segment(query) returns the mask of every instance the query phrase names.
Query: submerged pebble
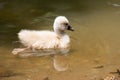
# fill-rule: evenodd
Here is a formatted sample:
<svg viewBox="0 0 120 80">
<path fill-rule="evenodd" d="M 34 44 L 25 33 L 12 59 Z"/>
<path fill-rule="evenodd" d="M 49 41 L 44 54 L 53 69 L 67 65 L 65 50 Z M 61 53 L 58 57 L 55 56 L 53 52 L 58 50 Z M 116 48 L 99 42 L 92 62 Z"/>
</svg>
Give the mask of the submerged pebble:
<svg viewBox="0 0 120 80">
<path fill-rule="evenodd" d="M 99 69 L 104 68 L 104 66 L 103 65 L 99 65 L 92 68 Z"/>
<path fill-rule="evenodd" d="M 110 75 L 106 76 L 103 80 L 118 80 L 116 76 L 114 75 Z"/>
<path fill-rule="evenodd" d="M 120 7 L 120 4 L 118 4 L 114 3 L 114 4 L 111 5 L 115 7 Z"/>
<path fill-rule="evenodd" d="M 46 77 L 42 80 L 49 80 L 49 77 Z"/>
</svg>

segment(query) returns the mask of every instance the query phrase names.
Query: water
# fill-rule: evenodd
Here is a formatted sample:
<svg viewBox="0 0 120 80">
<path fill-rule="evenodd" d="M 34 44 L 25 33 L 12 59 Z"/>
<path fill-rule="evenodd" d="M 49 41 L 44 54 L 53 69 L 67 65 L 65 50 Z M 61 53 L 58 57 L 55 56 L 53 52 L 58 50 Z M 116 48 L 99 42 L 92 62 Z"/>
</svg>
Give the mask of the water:
<svg viewBox="0 0 120 80">
<path fill-rule="evenodd" d="M 120 53 L 120 36 L 119 38 L 120 32 L 120 21 L 120 0 L 72 0 L 68 1 L 62 0 L 58 1 L 54 0 L 53 1 L 49 0 L 15 0 L 9 1 L 11 0 L 1 0 L 0 3 L 0 79 L 5 80 L 61 80 L 61 78 L 64 80 L 100 80 L 107 76 L 108 73 L 116 71 L 116 69 L 120 69 L 120 57 L 119 59 Z M 17 46 L 15 44 L 14 46 L 14 41 L 18 41 L 17 34 L 21 29 L 30 29 L 41 30 L 45 29 L 52 30 L 52 26 L 54 18 L 59 15 L 63 15 L 67 17 L 74 28 L 75 30 L 76 31 L 72 32 L 67 31 L 71 38 L 71 49 L 68 55 L 63 56 L 61 60 L 61 55 L 57 58 L 59 59 L 60 57 L 60 61 L 64 63 L 68 63 L 69 65 L 68 69 L 65 71 L 60 72 L 54 69 L 53 64 L 54 55 L 48 56 L 38 57 L 32 56 L 34 57 L 24 57 L 14 56 L 11 52 L 13 48 Z"/>
</svg>

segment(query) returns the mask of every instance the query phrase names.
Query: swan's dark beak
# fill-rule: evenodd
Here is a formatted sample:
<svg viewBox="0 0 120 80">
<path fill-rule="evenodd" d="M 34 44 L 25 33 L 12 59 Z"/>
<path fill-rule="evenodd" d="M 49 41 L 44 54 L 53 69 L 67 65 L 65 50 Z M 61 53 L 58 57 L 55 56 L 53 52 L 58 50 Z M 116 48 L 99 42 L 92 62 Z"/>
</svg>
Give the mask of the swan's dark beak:
<svg viewBox="0 0 120 80">
<path fill-rule="evenodd" d="M 67 30 L 74 31 L 74 30 L 69 24 L 67 27 Z"/>
</svg>

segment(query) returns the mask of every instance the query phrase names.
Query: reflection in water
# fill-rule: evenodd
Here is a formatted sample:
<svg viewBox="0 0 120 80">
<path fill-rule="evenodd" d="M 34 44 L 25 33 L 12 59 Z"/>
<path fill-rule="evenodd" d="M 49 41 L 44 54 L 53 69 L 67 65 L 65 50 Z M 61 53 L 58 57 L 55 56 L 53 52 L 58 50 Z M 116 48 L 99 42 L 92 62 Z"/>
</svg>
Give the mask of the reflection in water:
<svg viewBox="0 0 120 80">
<path fill-rule="evenodd" d="M 53 65 L 56 70 L 59 71 L 65 71 L 69 69 L 69 65 L 67 56 L 63 55 L 54 55 L 53 61 Z"/>
<path fill-rule="evenodd" d="M 15 55 L 18 55 L 20 57 L 31 57 L 36 56 L 37 57 L 42 56 L 46 56 L 58 54 L 62 54 L 66 55 L 69 51 L 69 48 L 65 48 L 67 49 L 50 49 L 40 50 L 36 50 L 34 51 L 29 49 L 21 52 Z"/>
<path fill-rule="evenodd" d="M 41 50 L 34 49 L 34 50 L 31 48 L 27 48 L 29 49 L 24 48 L 24 46 L 19 42 L 21 41 L 14 41 L 13 44 L 14 48 L 12 52 L 13 54 L 18 56 L 21 57 L 30 57 L 37 56 L 35 57 L 42 56 L 47 56 L 57 54 L 62 54 L 67 55 L 69 53 L 70 49 L 71 48 L 67 48 L 53 49 L 39 49 Z M 17 50 L 17 54 L 16 52 Z M 21 52 L 18 52 L 19 51 Z"/>
<path fill-rule="evenodd" d="M 115 70 L 120 68 L 120 57 L 119 59 L 120 53 L 120 27 L 119 29 L 120 23 L 120 6 L 119 8 L 120 1 L 118 0 L 69 0 L 71 1 L 66 0 L 62 0 L 58 1 L 54 0 L 53 1 L 49 0 L 1 0 L 0 3 L 0 76 L 7 76 L 8 74 L 7 80 L 25 80 L 23 79 L 30 80 L 41 80 L 46 79 L 57 80 L 61 80 L 62 77 L 65 80 L 100 80 L 108 74 L 113 71 L 114 72 Z M 71 23 L 75 29 L 75 33 L 71 33 L 67 32 L 71 35 L 72 42 L 70 51 L 66 54 L 69 54 L 68 56 L 61 55 L 55 56 L 54 55 L 58 55 L 53 53 L 59 53 L 63 52 L 64 54 L 64 50 L 53 51 L 49 52 L 54 56 L 33 57 L 36 56 L 40 56 L 39 51 L 35 53 L 27 52 L 25 53 L 27 54 L 22 53 L 18 55 L 19 57 L 14 56 L 11 52 L 13 48 L 12 43 L 14 41 L 18 41 L 17 36 L 16 34 L 22 29 L 34 29 L 38 30 L 47 29 L 51 29 L 53 20 L 57 15 L 63 15 L 69 18 Z M 66 71 L 61 72 L 57 72 L 57 69 L 66 69 Z M 14 76 L 14 73 L 19 73 L 24 75 L 22 75 Z M 105 67 L 99 68 L 92 68 L 101 65 Z M 45 54 L 50 51 L 40 51 L 40 53 L 45 53 Z M 6 72 L 8 71 L 12 71 L 11 74 Z M 53 64 L 56 69 L 56 70 L 54 70 L 53 66 Z M 6 77 L 1 79 L 6 80 Z M 55 60 L 58 59 L 57 61 Z"/>
</svg>

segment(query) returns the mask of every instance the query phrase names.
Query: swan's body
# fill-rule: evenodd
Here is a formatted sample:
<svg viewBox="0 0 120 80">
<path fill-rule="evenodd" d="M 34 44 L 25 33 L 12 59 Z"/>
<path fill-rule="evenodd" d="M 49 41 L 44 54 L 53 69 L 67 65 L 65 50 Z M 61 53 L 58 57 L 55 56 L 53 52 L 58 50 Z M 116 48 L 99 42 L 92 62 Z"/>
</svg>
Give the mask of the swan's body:
<svg viewBox="0 0 120 80">
<path fill-rule="evenodd" d="M 70 41 L 69 36 L 65 34 L 61 36 L 60 36 L 55 33 L 51 31 L 38 31 L 30 30 L 32 31 L 28 30 L 23 30 L 18 34 L 19 36 L 19 38 L 21 42 L 24 46 L 30 46 L 34 49 L 42 49 L 57 48 L 67 48 L 69 45 Z"/>
<path fill-rule="evenodd" d="M 27 47 L 31 47 L 33 49 L 49 49 L 54 48 L 52 49 L 61 48 L 68 48 L 70 43 L 70 39 L 69 37 L 65 32 L 65 30 L 69 30 L 73 31 L 72 27 L 69 25 L 69 21 L 65 18 L 67 17 L 62 16 L 58 16 L 55 20 L 53 25 L 54 31 L 50 31 L 42 30 L 44 31 L 29 30 L 22 30 L 18 33 L 18 37 L 20 41 L 23 45 Z M 14 50 L 19 52 L 16 53 L 23 51 L 25 50 L 23 49 L 18 49 L 20 50 Z"/>
</svg>

